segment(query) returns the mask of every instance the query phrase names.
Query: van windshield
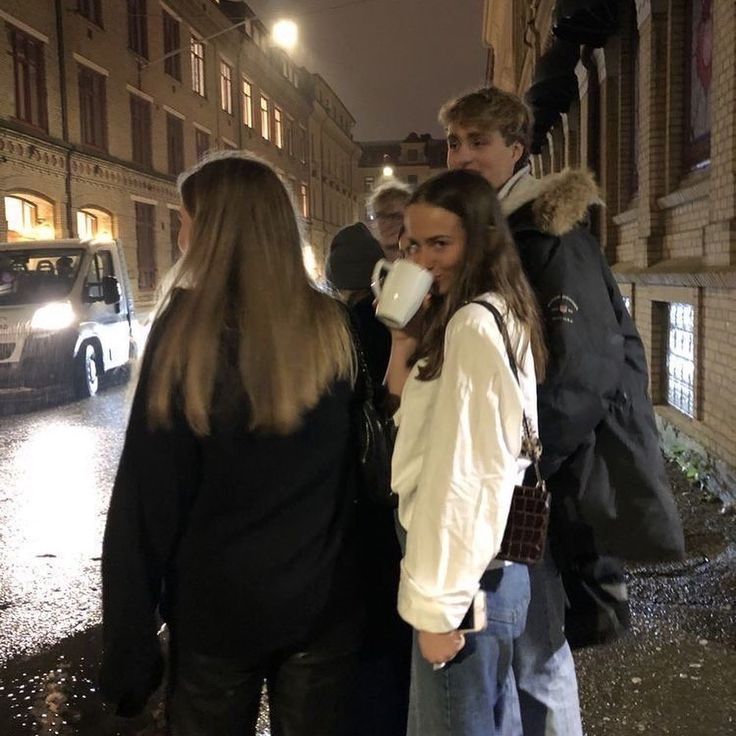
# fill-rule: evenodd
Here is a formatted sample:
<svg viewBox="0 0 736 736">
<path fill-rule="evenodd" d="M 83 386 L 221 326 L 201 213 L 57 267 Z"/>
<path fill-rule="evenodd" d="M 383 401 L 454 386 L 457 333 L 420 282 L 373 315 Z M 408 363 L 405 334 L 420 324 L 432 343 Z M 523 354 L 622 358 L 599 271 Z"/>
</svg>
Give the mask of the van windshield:
<svg viewBox="0 0 736 736">
<path fill-rule="evenodd" d="M 24 249 L 0 250 L 0 306 L 35 304 L 66 297 L 70 293 L 80 266 L 84 252 L 80 249 L 64 249 L 60 248 L 38 249 Z"/>
</svg>

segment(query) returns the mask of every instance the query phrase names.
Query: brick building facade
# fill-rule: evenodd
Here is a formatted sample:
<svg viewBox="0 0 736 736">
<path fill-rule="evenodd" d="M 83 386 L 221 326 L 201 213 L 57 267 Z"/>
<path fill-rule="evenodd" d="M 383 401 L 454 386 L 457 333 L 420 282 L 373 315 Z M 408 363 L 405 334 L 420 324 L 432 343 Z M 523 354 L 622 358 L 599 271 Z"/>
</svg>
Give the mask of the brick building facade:
<svg viewBox="0 0 736 736">
<path fill-rule="evenodd" d="M 587 165 L 597 174 L 607 204 L 592 222 L 645 342 L 650 365 L 652 395 L 666 435 L 706 458 L 713 482 L 734 493 L 736 474 L 736 399 L 732 367 L 736 359 L 736 341 L 731 331 L 736 319 L 736 51 L 736 4 L 719 0 L 591 0 L 579 15 L 577 30 L 589 25 L 590 38 L 574 38 L 576 57 L 570 70 L 577 83 L 565 110 L 553 109 L 555 99 L 565 98 L 569 75 L 560 61 L 560 21 L 555 16 L 554 0 L 486 0 L 484 32 L 489 51 L 488 79 L 496 85 L 528 96 L 537 106 L 535 173 L 542 175 L 568 166 Z"/>
<path fill-rule="evenodd" d="M 357 217 L 359 200 L 351 185 L 360 150 L 352 140 L 353 120 L 332 92 L 330 100 L 320 92 L 322 79 L 295 65 L 286 53 L 270 44 L 268 31 L 246 4 L 221 0 L 59 0 L 29 3 L 18 0 L 0 0 L 3 53 L 8 62 L 0 67 L 0 88 L 7 92 L 0 99 L 0 240 L 110 234 L 124 242 L 132 282 L 138 286 L 139 305 L 145 310 L 153 303 L 156 285 L 177 256 L 178 200 L 175 185 L 177 173 L 195 163 L 205 151 L 220 148 L 247 149 L 269 161 L 290 185 L 318 269 L 326 235 Z M 325 211 L 321 205 L 322 181 L 312 173 L 322 171 L 321 155 L 335 161 L 338 148 L 344 173 L 340 178 L 339 205 Z M 332 125 L 323 146 L 309 145 L 316 121 L 332 120 L 340 108 L 341 124 Z"/>
</svg>

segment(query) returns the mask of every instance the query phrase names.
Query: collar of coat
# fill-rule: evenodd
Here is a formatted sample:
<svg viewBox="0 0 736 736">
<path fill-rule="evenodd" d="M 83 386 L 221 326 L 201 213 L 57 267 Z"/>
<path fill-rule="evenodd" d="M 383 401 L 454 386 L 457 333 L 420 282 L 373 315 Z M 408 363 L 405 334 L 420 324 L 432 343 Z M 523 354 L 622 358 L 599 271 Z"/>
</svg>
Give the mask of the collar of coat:
<svg viewBox="0 0 736 736">
<path fill-rule="evenodd" d="M 532 212 L 535 224 L 541 232 L 557 236 L 563 235 L 573 229 L 577 223 L 584 219 L 590 205 L 603 205 L 599 189 L 591 172 L 583 169 L 566 169 L 559 173 L 536 179 L 526 169 L 511 185 L 501 202 L 502 210 L 507 217 L 532 201 Z"/>
</svg>

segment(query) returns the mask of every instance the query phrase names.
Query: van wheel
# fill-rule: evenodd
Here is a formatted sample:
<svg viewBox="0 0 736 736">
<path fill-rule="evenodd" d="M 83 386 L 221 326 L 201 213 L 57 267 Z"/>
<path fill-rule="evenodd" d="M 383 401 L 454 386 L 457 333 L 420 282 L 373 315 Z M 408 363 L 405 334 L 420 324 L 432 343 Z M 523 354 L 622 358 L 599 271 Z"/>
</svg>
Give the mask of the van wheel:
<svg viewBox="0 0 736 736">
<path fill-rule="evenodd" d="M 75 361 L 75 373 L 74 377 L 75 391 L 78 397 L 83 398 L 91 397 L 97 394 L 99 386 L 99 369 L 96 351 L 93 345 L 89 343 L 82 347 Z"/>
</svg>

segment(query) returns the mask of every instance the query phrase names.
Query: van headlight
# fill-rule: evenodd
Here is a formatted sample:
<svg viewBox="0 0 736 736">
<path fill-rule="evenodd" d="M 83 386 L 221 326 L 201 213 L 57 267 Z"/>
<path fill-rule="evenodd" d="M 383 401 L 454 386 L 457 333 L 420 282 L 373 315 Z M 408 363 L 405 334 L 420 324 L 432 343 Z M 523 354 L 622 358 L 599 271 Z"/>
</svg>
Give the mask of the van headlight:
<svg viewBox="0 0 736 736">
<path fill-rule="evenodd" d="M 69 302 L 54 302 L 45 305 L 36 310 L 31 321 L 31 326 L 33 330 L 44 331 L 58 331 L 70 326 L 75 321 L 76 316 Z"/>
</svg>

